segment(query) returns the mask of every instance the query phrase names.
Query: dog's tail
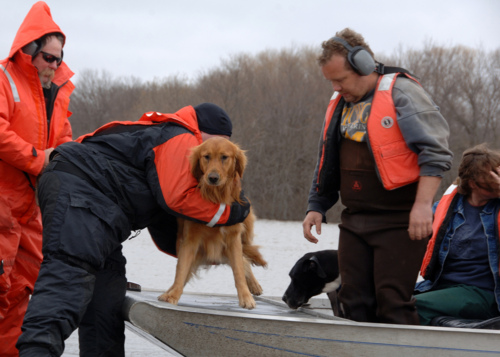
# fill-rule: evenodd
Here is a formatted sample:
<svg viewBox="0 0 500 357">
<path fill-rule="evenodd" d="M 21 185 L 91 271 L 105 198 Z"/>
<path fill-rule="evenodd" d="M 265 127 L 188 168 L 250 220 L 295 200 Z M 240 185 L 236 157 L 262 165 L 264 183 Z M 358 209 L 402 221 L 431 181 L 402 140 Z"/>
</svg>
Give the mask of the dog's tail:
<svg viewBox="0 0 500 357">
<path fill-rule="evenodd" d="M 258 266 L 267 267 L 267 263 L 264 259 L 259 251 L 259 247 L 254 245 L 244 245 L 243 248 L 243 254 L 249 261 L 252 265 Z"/>
<path fill-rule="evenodd" d="M 264 259 L 259 251 L 259 247 L 254 245 L 253 246 L 254 230 L 253 228 L 256 217 L 251 207 L 251 214 L 249 214 L 243 223 L 244 227 L 244 230 L 241 237 L 242 239 L 243 254 L 248 261 L 253 265 L 258 266 L 267 267 L 267 263 Z"/>
</svg>

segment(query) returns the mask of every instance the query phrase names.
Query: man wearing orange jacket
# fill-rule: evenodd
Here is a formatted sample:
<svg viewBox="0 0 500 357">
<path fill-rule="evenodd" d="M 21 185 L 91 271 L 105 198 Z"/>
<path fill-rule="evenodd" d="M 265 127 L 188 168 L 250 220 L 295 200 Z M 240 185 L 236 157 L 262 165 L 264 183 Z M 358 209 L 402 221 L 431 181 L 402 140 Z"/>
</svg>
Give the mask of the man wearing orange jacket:
<svg viewBox="0 0 500 357">
<path fill-rule="evenodd" d="M 21 332 L 21 324 L 42 260 L 42 234 L 41 215 L 35 199 L 35 188 L 37 178 L 48 162 L 48 153 L 60 144 L 70 141 L 72 136 L 68 108 L 70 95 L 74 88 L 69 79 L 73 74 L 62 60 L 65 37 L 58 25 L 52 19 L 49 7 L 44 2 L 37 2 L 31 9 L 18 30 L 8 57 L 0 62 L 0 246 L 0 350 L 3 356 L 17 356 L 16 341 Z"/>
<path fill-rule="evenodd" d="M 212 226 L 229 225 L 242 222 L 248 214 L 250 206 L 247 200 L 242 197 L 244 203 L 228 206 L 205 201 L 197 188 L 198 182 L 191 174 L 188 157 L 191 149 L 214 134 L 228 138 L 232 135 L 232 125 L 228 115 L 222 108 L 210 103 L 185 107 L 173 114 L 145 113 L 138 122 L 112 122 L 90 134 L 56 148 L 51 160 L 39 182 L 39 201 L 43 216 L 43 261 L 33 295 L 27 310 L 18 344 L 20 356 L 60 356 L 63 352 L 65 339 L 79 326 L 80 356 L 124 356 L 124 325 L 122 311 L 126 288 L 125 267 L 126 260 L 122 254 L 122 244 L 129 236 L 132 230 L 147 228 L 160 249 L 174 255 L 177 229 L 176 217 L 182 217 Z"/>
</svg>

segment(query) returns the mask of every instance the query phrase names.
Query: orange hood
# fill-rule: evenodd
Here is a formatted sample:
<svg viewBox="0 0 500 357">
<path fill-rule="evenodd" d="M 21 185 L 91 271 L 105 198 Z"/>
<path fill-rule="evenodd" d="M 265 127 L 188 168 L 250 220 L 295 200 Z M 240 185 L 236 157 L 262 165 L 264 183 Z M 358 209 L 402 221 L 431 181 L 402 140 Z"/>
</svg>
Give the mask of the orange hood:
<svg viewBox="0 0 500 357">
<path fill-rule="evenodd" d="M 23 21 L 17 32 L 9 54 L 9 59 L 11 59 L 26 45 L 49 33 L 58 32 L 62 34 L 66 41 L 66 36 L 52 18 L 49 6 L 44 1 L 39 1 L 34 4 Z M 54 83 L 60 85 L 71 78 L 74 74 L 63 61 L 55 73 Z M 20 57 L 27 61 L 28 55 L 21 53 Z"/>
<path fill-rule="evenodd" d="M 9 54 L 9 58 L 12 58 L 16 52 L 29 43 L 49 33 L 58 32 L 62 34 L 66 39 L 66 37 L 59 27 L 53 20 L 51 14 L 50 9 L 46 3 L 42 1 L 39 1 L 32 6 L 18 30 Z"/>
</svg>

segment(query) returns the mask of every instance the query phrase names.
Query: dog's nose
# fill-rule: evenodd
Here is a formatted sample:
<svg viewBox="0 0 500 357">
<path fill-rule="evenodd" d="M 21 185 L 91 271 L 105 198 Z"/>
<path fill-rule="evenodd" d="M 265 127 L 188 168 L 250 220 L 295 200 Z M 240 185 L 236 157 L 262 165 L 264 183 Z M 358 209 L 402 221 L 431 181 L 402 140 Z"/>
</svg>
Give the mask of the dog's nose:
<svg viewBox="0 0 500 357">
<path fill-rule="evenodd" d="M 210 173 L 208 176 L 208 180 L 210 184 L 215 185 L 217 185 L 219 181 L 220 178 L 218 174 L 216 173 Z"/>
</svg>

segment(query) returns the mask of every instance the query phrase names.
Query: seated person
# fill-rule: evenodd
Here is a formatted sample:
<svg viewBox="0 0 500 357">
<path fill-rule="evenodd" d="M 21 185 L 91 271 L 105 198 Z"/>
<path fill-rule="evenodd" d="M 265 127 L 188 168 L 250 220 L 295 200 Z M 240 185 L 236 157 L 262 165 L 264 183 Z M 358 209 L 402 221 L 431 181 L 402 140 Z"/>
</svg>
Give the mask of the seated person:
<svg viewBox="0 0 500 357">
<path fill-rule="evenodd" d="M 454 183 L 434 206 L 433 234 L 427 248 L 421 269 L 421 273 L 425 280 L 417 283 L 415 290 L 416 305 L 421 325 L 434 325 L 433 318 L 447 316 L 462 319 L 488 319 L 499 316 L 500 288 L 498 243 L 499 236 L 500 182 L 500 152 L 489 149 L 486 145 L 482 144 L 465 151 L 460 164 L 458 177 Z"/>
</svg>

